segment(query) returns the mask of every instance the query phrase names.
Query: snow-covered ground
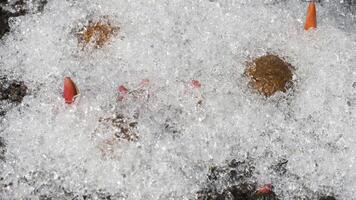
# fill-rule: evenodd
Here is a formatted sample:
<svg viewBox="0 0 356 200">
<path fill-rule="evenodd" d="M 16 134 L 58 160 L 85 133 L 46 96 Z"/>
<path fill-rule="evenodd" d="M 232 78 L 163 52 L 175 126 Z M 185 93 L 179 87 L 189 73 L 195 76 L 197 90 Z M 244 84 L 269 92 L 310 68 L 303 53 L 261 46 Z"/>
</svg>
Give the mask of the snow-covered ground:
<svg viewBox="0 0 356 200">
<path fill-rule="evenodd" d="M 307 3 L 299 0 L 280 1 L 274 0 L 146 0 L 142 1 L 106 0 L 50 0 L 43 11 L 11 19 L 11 32 L 3 37 L 0 46 L 0 73 L 25 82 L 30 91 L 21 104 L 10 110 L 0 122 L 0 135 L 6 143 L 5 161 L 0 161 L 0 199 L 35 199 L 49 197 L 56 199 L 84 198 L 87 193 L 111 193 L 113 199 L 140 200 L 193 199 L 205 183 L 210 166 L 221 165 L 232 159 L 240 160 L 253 159 L 255 170 L 254 177 L 260 183 L 272 183 L 276 194 L 282 199 L 292 199 L 297 194 L 306 194 L 311 191 L 333 194 L 339 199 L 351 200 L 356 198 L 356 31 L 355 6 L 348 6 L 336 1 L 325 1 L 318 5 L 318 29 L 305 32 L 303 26 Z M 247 62 L 266 53 L 278 54 L 295 67 L 293 78 L 295 86 L 286 93 L 278 93 L 267 99 L 249 88 L 247 78 L 243 76 Z M 101 48 L 78 44 L 77 32 L 91 20 L 107 15 L 111 23 L 121 28 L 117 35 Z M 130 129 L 135 136 L 134 141 L 118 140 L 108 142 L 119 128 L 109 124 L 120 115 L 133 124 Z M 80 96 L 74 104 L 66 105 L 62 97 L 63 78 L 70 75 L 80 89 Z M 270 172 L 270 166 L 282 159 L 286 159 L 288 173 L 283 177 Z M 118 101 L 120 84 L 134 91 Z M 191 86 L 191 80 L 198 80 L 202 86 L 195 88 Z"/>
</svg>

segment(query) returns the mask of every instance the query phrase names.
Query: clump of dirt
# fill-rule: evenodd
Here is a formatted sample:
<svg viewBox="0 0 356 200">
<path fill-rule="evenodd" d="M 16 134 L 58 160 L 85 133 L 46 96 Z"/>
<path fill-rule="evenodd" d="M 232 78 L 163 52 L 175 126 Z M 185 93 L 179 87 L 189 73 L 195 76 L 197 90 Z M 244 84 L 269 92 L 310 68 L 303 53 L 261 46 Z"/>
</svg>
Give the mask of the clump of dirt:
<svg viewBox="0 0 356 200">
<path fill-rule="evenodd" d="M 23 83 L 25 82 L 21 81 L 12 80 L 10 81 L 6 79 L 8 78 L 2 77 L 0 79 L 0 101 L 9 101 L 13 103 L 21 103 L 24 97 L 27 93 L 27 86 Z"/>
<path fill-rule="evenodd" d="M 293 75 L 292 71 L 293 69 L 292 65 L 288 63 L 276 55 L 269 54 L 264 56 L 257 58 L 247 64 L 247 69 L 246 67 L 245 73 L 250 79 L 249 85 L 256 90 L 267 97 L 271 96 L 279 91 L 284 92 L 292 86 L 292 79 Z"/>
<path fill-rule="evenodd" d="M 78 39 L 79 43 L 83 44 L 85 46 L 91 43 L 93 43 L 95 48 L 100 48 L 102 47 L 109 42 L 109 40 L 119 32 L 120 29 L 121 28 L 112 24 L 107 16 L 105 16 L 100 19 L 95 21 L 89 21 L 89 24 L 81 29 L 77 34 Z"/>
<path fill-rule="evenodd" d="M 233 160 L 226 165 L 228 166 L 212 167 L 210 168 L 206 185 L 203 189 L 197 192 L 197 200 L 277 200 L 279 199 L 276 194 L 272 191 L 272 187 L 266 190 L 259 190 L 257 183 L 253 180 L 252 176 L 254 172 L 254 167 L 252 161 L 248 160 L 244 161 L 239 161 Z"/>
</svg>

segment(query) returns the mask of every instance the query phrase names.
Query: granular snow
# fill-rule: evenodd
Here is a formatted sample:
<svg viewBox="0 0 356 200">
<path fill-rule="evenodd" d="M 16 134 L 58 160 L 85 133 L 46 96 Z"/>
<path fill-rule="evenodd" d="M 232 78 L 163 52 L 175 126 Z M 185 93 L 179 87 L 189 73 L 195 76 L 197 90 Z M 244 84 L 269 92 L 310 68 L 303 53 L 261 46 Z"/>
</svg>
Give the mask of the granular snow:
<svg viewBox="0 0 356 200">
<path fill-rule="evenodd" d="M 273 190 L 280 199 L 289 199 L 310 194 L 334 195 L 339 199 L 354 199 L 356 191 L 356 168 L 355 161 L 356 145 L 356 89 L 353 85 L 356 80 L 356 27 L 349 21 L 356 16 L 338 2 L 325 1 L 317 5 L 318 15 L 318 28 L 305 33 L 303 26 L 307 3 L 303 1 L 247 0 L 214 0 L 184 1 L 153 0 L 147 1 L 83 0 L 53 1 L 49 1 L 43 11 L 10 19 L 11 31 L 2 38 L 0 49 L 0 72 L 22 80 L 31 92 L 16 109 L 11 109 L 1 121 L 0 135 L 6 145 L 5 160 L 0 162 L 0 195 L 2 199 L 105 199 L 196 199 L 198 191 L 205 187 L 208 170 L 213 166 L 222 166 L 226 161 L 252 159 L 255 167 L 254 180 L 260 184 L 273 183 Z M 268 98 L 254 92 L 248 86 L 249 79 L 243 76 L 246 62 L 269 53 L 285 58 L 296 69 L 293 73 L 293 90 L 278 92 Z M 135 131 L 138 135 L 137 140 L 131 141 L 120 140 L 115 143 L 115 156 L 103 157 L 99 139 L 92 133 L 103 132 L 110 137 L 116 133 L 115 126 L 100 125 L 100 119 L 115 117 L 118 113 L 135 122 Z M 119 33 L 101 48 L 82 47 L 78 42 L 77 32 L 92 20 L 108 15 L 120 29 Z M 65 104 L 62 95 L 63 78 L 72 76 L 80 90 L 80 97 L 71 105 Z M 283 158 L 289 162 L 283 166 L 285 173 L 275 173 L 273 169 Z M 118 88 L 122 85 L 134 92 L 123 95 Z M 198 80 L 201 87 L 192 87 L 191 80 Z M 149 84 L 142 86 L 142 80 L 149 80 Z"/>
</svg>

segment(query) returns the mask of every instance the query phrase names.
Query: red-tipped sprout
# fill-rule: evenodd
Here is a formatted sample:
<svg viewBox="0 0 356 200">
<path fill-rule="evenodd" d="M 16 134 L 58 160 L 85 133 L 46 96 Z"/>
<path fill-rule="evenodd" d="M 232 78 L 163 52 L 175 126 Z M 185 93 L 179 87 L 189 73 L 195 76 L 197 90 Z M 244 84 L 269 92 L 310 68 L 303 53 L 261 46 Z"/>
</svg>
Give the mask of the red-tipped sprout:
<svg viewBox="0 0 356 200">
<path fill-rule="evenodd" d="M 72 80 L 70 77 L 65 77 L 64 79 L 63 96 L 65 100 L 65 103 L 70 104 L 74 102 L 76 97 L 79 93 L 79 91 L 76 85 Z"/>
</svg>

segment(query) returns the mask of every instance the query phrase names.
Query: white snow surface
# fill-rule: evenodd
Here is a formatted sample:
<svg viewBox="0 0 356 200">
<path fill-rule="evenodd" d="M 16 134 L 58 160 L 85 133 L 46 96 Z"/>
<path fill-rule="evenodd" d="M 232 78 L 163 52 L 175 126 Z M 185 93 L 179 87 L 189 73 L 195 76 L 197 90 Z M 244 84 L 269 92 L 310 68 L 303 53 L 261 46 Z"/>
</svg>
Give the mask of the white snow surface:
<svg viewBox="0 0 356 200">
<path fill-rule="evenodd" d="M 325 2 L 318 6 L 318 28 L 305 32 L 303 26 L 307 3 L 301 1 L 233 0 L 147 0 L 141 1 L 119 0 L 68 0 L 57 1 L 48 1 L 43 13 L 35 13 L 11 19 L 12 31 L 2 39 L 0 47 L 0 65 L 2 72 L 24 81 L 31 92 L 19 106 L 9 111 L 1 124 L 0 135 L 7 142 L 6 162 L 0 162 L 2 183 L 13 183 L 0 191 L 1 199 L 37 199 L 39 194 L 53 195 L 54 199 L 62 199 L 65 195 L 59 186 L 78 195 L 100 189 L 112 194 L 117 194 L 116 198 L 132 200 L 145 199 L 194 199 L 196 193 L 204 184 L 209 166 L 224 164 L 227 160 L 253 158 L 258 172 L 255 176 L 262 183 L 273 182 L 275 193 L 284 195 L 284 200 L 301 191 L 301 186 L 292 181 L 293 177 L 280 178 L 268 172 L 268 167 L 281 157 L 288 160 L 287 170 L 299 176 L 304 185 L 314 191 L 326 191 L 334 193 L 339 199 L 348 200 L 355 199 L 356 189 L 356 67 L 356 26 L 346 26 L 354 16 L 335 1 Z M 248 81 L 243 75 L 247 61 L 267 53 L 278 54 L 295 67 L 293 79 L 295 87 L 286 93 L 279 93 L 267 99 L 248 88 Z M 104 158 L 98 149 L 99 140 L 94 133 L 99 127 L 99 118 L 114 116 L 116 112 L 132 118 L 135 113 L 139 113 L 137 128 L 138 142 L 119 142 L 115 147 L 114 157 Z M 113 23 L 121 27 L 118 36 L 112 38 L 108 44 L 98 49 L 89 47 L 82 49 L 75 35 L 79 28 L 90 20 L 105 15 L 109 16 Z M 63 78 L 70 75 L 80 89 L 80 96 L 73 105 L 66 105 L 62 97 Z M 149 85 L 143 88 L 144 94 L 139 98 L 128 97 L 123 101 L 117 101 L 119 84 L 131 89 L 138 88 L 142 79 L 149 79 Z M 199 80 L 202 88 L 191 88 L 190 80 Z M 167 118 L 175 132 L 164 129 Z M 202 106 L 196 106 L 199 99 L 203 100 Z"/>
</svg>

